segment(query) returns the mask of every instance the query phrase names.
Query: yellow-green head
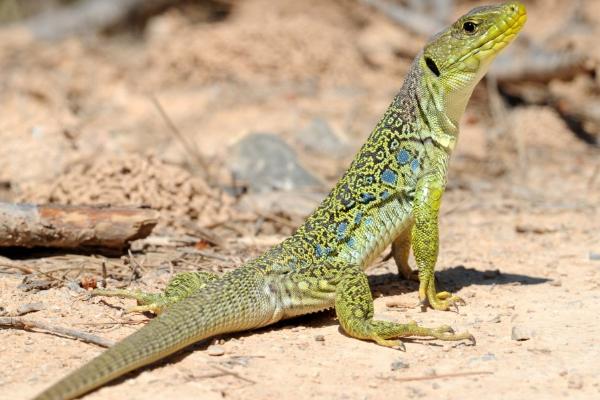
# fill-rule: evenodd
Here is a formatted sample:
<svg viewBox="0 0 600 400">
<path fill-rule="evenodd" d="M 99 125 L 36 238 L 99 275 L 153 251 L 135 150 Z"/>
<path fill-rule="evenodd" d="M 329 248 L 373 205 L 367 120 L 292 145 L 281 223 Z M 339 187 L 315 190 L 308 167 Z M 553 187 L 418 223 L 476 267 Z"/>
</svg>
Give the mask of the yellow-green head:
<svg viewBox="0 0 600 400">
<path fill-rule="evenodd" d="M 443 109 L 453 122 L 457 122 L 462 114 L 473 89 L 486 72 L 491 62 L 502 49 L 512 42 L 525 23 L 527 18 L 525 6 L 520 1 L 509 1 L 499 5 L 480 7 L 474 9 L 460 18 L 452 25 L 442 32 L 436 35 L 426 46 L 418 61 L 420 68 L 423 72 L 424 83 L 428 89 L 434 96 L 437 105 Z"/>
</svg>

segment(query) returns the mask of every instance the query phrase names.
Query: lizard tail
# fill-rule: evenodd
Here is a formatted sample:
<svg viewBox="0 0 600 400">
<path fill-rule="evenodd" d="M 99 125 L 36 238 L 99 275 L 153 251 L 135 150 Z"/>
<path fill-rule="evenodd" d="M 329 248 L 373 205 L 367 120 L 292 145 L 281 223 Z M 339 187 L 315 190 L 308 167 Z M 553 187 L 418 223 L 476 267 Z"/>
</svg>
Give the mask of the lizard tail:
<svg viewBox="0 0 600 400">
<path fill-rule="evenodd" d="M 227 275 L 180 302 L 175 304 L 138 331 L 127 337 L 38 395 L 34 400 L 66 400 L 78 397 L 126 373 L 165 357 L 195 342 L 219 334 L 246 330 L 266 325 L 272 320 L 274 308 L 264 281 L 257 272 L 243 267 Z"/>
</svg>

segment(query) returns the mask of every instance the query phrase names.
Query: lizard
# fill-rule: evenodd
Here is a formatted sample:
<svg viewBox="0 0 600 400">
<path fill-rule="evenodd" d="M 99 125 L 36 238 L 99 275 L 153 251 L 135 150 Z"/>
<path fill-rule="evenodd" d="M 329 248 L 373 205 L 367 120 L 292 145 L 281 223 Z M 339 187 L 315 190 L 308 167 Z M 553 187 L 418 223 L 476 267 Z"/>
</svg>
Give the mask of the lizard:
<svg viewBox="0 0 600 400">
<path fill-rule="evenodd" d="M 222 334 L 259 328 L 287 318 L 333 308 L 343 330 L 348 336 L 403 350 L 401 339 L 407 337 L 432 338 L 445 341 L 475 340 L 469 332 L 456 333 L 448 326 L 428 328 L 411 321 L 402 323 L 375 319 L 373 301 L 365 269 L 390 243 L 400 275 L 409 278 L 415 275 L 408 263 L 411 246 L 417 267 L 419 284 L 418 295 L 421 304 L 437 310 L 445 310 L 462 303 L 462 299 L 445 291 L 437 292 L 434 273 L 439 247 L 438 215 L 447 177 L 450 156 L 457 142 L 460 120 L 475 86 L 481 79 L 498 53 L 512 41 L 525 24 L 527 17 L 525 6 L 518 1 L 509 1 L 498 5 L 475 8 L 429 40 L 412 64 L 402 87 L 339 181 L 318 207 L 291 236 L 240 267 L 219 277 L 205 272 L 192 272 L 175 275 L 162 294 L 99 290 L 94 294 L 136 298 L 139 304 L 133 311 L 152 311 L 158 315 L 145 326 L 122 340 L 38 395 L 34 400 L 67 400 L 83 395 L 128 372 L 157 361 L 195 342 Z"/>
</svg>

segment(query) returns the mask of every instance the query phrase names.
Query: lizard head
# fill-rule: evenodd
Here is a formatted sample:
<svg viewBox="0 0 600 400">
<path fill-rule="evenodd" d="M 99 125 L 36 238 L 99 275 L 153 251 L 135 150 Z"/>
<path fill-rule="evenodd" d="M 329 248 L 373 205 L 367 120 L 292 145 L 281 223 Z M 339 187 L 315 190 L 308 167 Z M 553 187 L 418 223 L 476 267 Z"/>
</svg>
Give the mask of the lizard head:
<svg viewBox="0 0 600 400">
<path fill-rule="evenodd" d="M 452 25 L 432 38 L 425 48 L 418 61 L 425 78 L 426 84 L 444 98 L 449 116 L 460 117 L 473 89 L 486 72 L 491 62 L 502 49 L 512 42 L 525 23 L 527 18 L 525 6 L 520 1 L 509 1 L 496 6 L 488 6 L 475 8 L 460 18 Z"/>
</svg>

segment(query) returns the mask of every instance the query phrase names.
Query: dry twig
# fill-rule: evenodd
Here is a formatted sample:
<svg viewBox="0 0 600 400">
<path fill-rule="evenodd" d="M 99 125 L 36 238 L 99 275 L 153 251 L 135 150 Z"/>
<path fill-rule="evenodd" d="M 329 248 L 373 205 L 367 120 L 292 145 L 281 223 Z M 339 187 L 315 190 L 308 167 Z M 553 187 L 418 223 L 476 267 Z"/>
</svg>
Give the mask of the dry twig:
<svg viewBox="0 0 600 400">
<path fill-rule="evenodd" d="M 111 347 L 114 343 L 114 341 L 91 334 L 67 328 L 55 326 L 42 322 L 14 317 L 0 317 L 0 326 L 4 327 L 20 329 L 31 331 L 37 329 L 42 330 L 54 335 L 80 340 L 84 342 L 95 344 L 102 347 Z"/>
<path fill-rule="evenodd" d="M 203 177 L 210 185 L 211 181 L 208 162 L 204 158 L 194 141 L 182 133 L 177 127 L 167 113 L 157 98 L 151 94 L 150 99 L 171 132 L 182 145 L 189 157 L 192 163 L 197 165 L 203 175 Z"/>
<path fill-rule="evenodd" d="M 495 374 L 491 371 L 474 371 L 470 372 L 465 372 L 442 374 L 436 374 L 423 376 L 403 377 L 394 377 L 390 379 L 398 382 L 423 381 L 436 379 L 440 379 L 462 377 L 480 375 L 491 375 Z"/>
</svg>

